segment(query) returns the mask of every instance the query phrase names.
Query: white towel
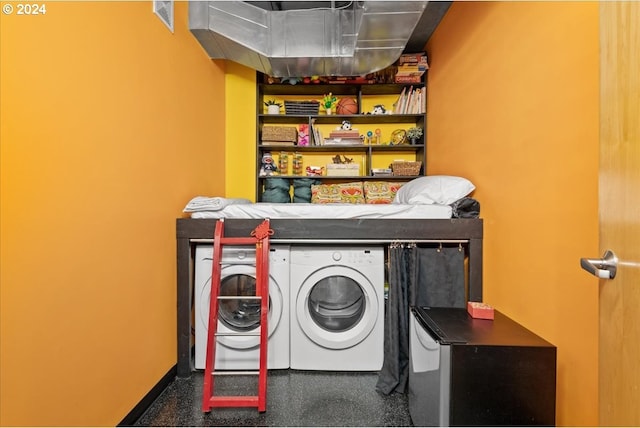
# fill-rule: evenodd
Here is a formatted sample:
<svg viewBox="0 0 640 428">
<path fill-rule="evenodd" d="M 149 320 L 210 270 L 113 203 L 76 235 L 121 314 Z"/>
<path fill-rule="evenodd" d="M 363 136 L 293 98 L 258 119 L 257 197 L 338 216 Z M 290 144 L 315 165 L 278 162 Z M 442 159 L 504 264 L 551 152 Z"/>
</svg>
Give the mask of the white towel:
<svg viewBox="0 0 640 428">
<path fill-rule="evenodd" d="M 252 204 L 250 200 L 243 198 L 206 197 L 202 196 L 198 196 L 189 201 L 183 211 L 184 212 L 220 211 L 221 210 L 230 205 L 241 204 Z"/>
</svg>

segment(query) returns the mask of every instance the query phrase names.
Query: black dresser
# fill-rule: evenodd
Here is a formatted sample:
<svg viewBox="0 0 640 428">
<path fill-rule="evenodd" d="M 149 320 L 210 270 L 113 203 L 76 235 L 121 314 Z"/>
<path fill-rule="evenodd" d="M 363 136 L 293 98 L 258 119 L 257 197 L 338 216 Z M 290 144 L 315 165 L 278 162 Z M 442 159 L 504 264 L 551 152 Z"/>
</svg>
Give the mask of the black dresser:
<svg viewBox="0 0 640 428">
<path fill-rule="evenodd" d="M 475 319 L 468 314 L 466 309 L 415 307 L 410 310 L 410 349 L 409 406 L 412 420 L 415 426 L 521 426 L 526 425 L 555 426 L 556 387 L 556 347 L 498 311 L 494 312 L 494 320 Z"/>
</svg>

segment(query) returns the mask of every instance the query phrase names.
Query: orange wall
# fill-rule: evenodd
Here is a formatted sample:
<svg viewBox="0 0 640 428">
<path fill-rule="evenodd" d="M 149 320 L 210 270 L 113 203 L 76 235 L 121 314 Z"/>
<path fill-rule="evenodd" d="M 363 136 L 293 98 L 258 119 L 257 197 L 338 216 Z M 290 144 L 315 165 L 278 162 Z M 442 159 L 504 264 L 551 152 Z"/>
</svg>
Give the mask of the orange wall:
<svg viewBox="0 0 640 428">
<path fill-rule="evenodd" d="M 597 426 L 598 282 L 579 268 L 579 258 L 598 252 L 598 216 L 597 211 L 599 88 L 598 2 L 454 2 L 427 46 L 430 59 L 428 99 L 428 174 L 449 174 L 467 176 L 478 187 L 474 195 L 480 202 L 485 225 L 484 258 L 484 296 L 486 301 L 553 343 L 558 347 L 557 420 L 558 425 Z"/>
<path fill-rule="evenodd" d="M 47 2 L 46 16 L 1 15 L 1 165 L 0 426 L 106 426 L 118 424 L 176 362 L 176 293 L 175 220 L 188 200 L 197 194 L 224 194 L 224 180 L 224 69 L 210 60 L 187 29 L 187 3 L 176 3 L 174 35 L 153 15 L 151 2 Z"/>
</svg>

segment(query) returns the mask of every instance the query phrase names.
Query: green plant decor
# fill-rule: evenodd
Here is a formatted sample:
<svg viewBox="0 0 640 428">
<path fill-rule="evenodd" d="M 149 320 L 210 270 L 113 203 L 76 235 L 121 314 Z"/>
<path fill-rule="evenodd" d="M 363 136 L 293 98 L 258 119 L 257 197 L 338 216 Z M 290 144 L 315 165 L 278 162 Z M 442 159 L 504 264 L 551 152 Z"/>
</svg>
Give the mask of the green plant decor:
<svg viewBox="0 0 640 428">
<path fill-rule="evenodd" d="M 268 101 L 264 102 L 265 106 L 269 107 L 267 106 L 275 105 L 279 107 L 282 107 L 282 104 L 277 102 L 275 101 L 277 100 L 266 100 Z"/>
<path fill-rule="evenodd" d="M 417 140 L 421 138 L 423 134 L 423 132 L 422 128 L 418 127 L 412 127 L 407 130 L 407 135 L 406 135 L 409 140 Z"/>
</svg>

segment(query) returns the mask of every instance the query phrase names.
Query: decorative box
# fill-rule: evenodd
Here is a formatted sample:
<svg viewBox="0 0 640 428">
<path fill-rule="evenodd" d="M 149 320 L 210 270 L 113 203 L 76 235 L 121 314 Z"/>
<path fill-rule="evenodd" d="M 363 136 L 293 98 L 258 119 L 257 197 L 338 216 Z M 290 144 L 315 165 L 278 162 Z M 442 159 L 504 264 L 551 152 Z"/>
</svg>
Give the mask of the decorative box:
<svg viewBox="0 0 640 428">
<path fill-rule="evenodd" d="M 483 319 L 494 320 L 494 308 L 484 303 L 478 302 L 473 302 L 469 301 L 467 305 L 467 310 L 470 315 L 474 318 Z"/>
<path fill-rule="evenodd" d="M 327 173 L 326 176 L 359 176 L 359 164 L 355 164 L 328 164 L 326 169 Z"/>
<path fill-rule="evenodd" d="M 319 107 L 320 103 L 317 101 L 289 101 L 285 100 L 285 115 L 317 115 L 319 112 Z"/>
</svg>

